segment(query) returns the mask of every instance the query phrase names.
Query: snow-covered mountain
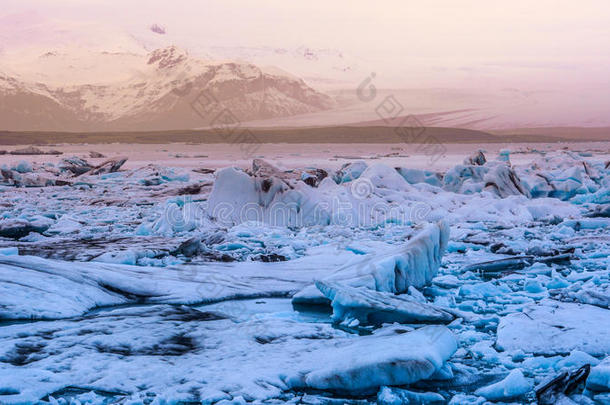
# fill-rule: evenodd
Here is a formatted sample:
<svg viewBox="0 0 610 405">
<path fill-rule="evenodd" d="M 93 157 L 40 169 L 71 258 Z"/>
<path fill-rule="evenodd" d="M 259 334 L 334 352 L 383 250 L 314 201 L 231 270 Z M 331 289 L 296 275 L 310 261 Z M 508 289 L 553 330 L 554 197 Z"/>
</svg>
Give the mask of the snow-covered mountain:
<svg viewBox="0 0 610 405">
<path fill-rule="evenodd" d="M 127 52 L 87 52 L 86 61 L 98 60 L 115 69 L 119 65 L 124 71 L 123 78 L 115 82 L 103 75 L 103 65 L 79 68 L 91 73 L 86 81 L 81 76 L 67 86 L 65 80 L 52 80 L 51 76 L 28 76 L 12 72 L 0 72 L 0 123 L 3 130 L 59 130 L 63 131 L 142 130 L 165 130 L 206 127 L 228 117 L 235 122 L 281 117 L 324 110 L 332 107 L 332 99 L 308 86 L 304 81 L 276 68 L 264 68 L 245 62 L 206 60 L 193 57 L 174 45 L 152 51 L 147 55 L 139 55 Z M 38 57 L 38 62 L 64 72 L 75 67 L 73 55 L 49 52 Z"/>
</svg>

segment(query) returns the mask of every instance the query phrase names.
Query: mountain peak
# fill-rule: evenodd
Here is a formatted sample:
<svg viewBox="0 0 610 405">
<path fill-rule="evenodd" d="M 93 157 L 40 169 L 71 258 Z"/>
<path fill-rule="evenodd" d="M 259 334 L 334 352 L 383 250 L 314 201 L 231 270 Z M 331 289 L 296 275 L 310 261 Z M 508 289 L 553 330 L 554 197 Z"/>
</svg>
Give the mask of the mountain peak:
<svg viewBox="0 0 610 405">
<path fill-rule="evenodd" d="M 156 64 L 159 69 L 163 69 L 172 68 L 176 66 L 184 61 L 188 59 L 188 53 L 184 50 L 173 45 L 164 48 L 160 48 L 153 51 L 149 54 L 149 58 L 147 63 L 150 65 Z"/>
</svg>

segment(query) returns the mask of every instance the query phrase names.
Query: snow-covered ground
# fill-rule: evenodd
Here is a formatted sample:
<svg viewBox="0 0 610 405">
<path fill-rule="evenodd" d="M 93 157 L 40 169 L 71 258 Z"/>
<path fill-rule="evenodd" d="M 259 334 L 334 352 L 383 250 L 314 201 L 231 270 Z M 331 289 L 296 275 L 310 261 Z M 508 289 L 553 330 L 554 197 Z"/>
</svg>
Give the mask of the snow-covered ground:
<svg viewBox="0 0 610 405">
<path fill-rule="evenodd" d="M 139 146 L 77 145 L 58 146 L 64 155 L 1 155 L 0 194 L 0 403 L 307 403 L 429 403 L 480 404 L 489 402 L 610 404 L 610 162 L 607 143 L 565 145 L 512 145 L 508 151 L 491 145 L 481 154 L 472 145 L 452 149 L 434 162 L 399 145 L 351 145 L 340 149 L 335 145 L 264 145 L 252 162 L 226 145 L 147 145 Z M 90 149 L 108 156 L 89 158 Z"/>
</svg>

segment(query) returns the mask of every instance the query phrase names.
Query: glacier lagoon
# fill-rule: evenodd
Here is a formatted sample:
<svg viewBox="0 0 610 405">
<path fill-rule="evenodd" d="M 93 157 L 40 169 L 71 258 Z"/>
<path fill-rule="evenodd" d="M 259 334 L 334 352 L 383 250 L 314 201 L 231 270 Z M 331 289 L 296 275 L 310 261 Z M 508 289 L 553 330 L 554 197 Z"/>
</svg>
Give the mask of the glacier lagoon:
<svg viewBox="0 0 610 405">
<path fill-rule="evenodd" d="M 338 167 L 316 162 L 315 166 L 285 169 L 256 158 L 248 169 L 228 167 L 205 171 L 154 164 L 96 169 L 84 159 L 67 157 L 40 163 L 18 160 L 2 167 L 0 198 L 0 403 L 384 403 L 569 403 L 602 404 L 610 402 L 610 293 L 609 286 L 610 166 L 606 157 L 571 151 L 539 152 L 528 162 L 511 163 L 512 156 L 506 151 L 498 155 L 476 154 L 440 172 L 377 160 L 349 162 Z"/>
</svg>

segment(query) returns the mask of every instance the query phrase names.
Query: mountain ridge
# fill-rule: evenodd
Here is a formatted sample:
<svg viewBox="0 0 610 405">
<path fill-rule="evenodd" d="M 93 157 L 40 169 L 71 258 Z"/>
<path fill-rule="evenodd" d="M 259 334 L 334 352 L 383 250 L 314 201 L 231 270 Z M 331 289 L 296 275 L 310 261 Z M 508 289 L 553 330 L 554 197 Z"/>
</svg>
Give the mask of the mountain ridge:
<svg viewBox="0 0 610 405">
<path fill-rule="evenodd" d="M 333 101 L 330 97 L 311 88 L 303 80 L 277 70 L 266 69 L 247 62 L 212 61 L 193 58 L 185 51 L 174 45 L 152 51 L 147 55 L 139 69 L 130 79 L 109 83 L 97 83 L 59 86 L 39 82 L 34 84 L 0 71 L 0 115 L 1 129 L 17 131 L 37 130 L 54 131 L 117 131 L 166 130 L 203 127 L 212 124 L 221 111 L 228 111 L 235 122 L 288 116 L 332 108 Z M 205 94 L 210 108 L 209 114 L 202 114 L 192 105 L 201 101 L 201 94 Z"/>
</svg>

